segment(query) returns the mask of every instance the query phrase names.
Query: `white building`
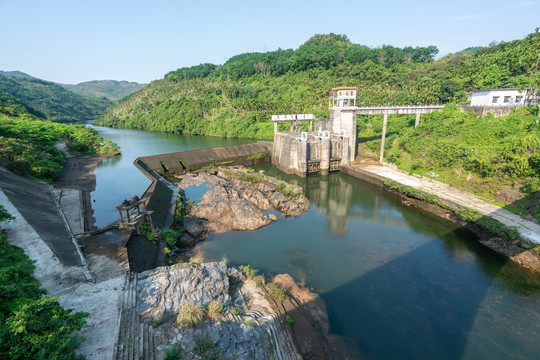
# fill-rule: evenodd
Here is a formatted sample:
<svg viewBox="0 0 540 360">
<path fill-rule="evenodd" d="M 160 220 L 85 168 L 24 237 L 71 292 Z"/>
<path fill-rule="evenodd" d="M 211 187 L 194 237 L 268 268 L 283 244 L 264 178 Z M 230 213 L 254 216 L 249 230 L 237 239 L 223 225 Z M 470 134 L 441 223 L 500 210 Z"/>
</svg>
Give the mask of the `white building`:
<svg viewBox="0 0 540 360">
<path fill-rule="evenodd" d="M 470 96 L 471 106 L 516 106 L 529 105 L 531 99 L 527 97 L 527 90 L 521 92 L 516 88 L 509 88 L 507 89 L 490 89 L 473 92 Z"/>
</svg>

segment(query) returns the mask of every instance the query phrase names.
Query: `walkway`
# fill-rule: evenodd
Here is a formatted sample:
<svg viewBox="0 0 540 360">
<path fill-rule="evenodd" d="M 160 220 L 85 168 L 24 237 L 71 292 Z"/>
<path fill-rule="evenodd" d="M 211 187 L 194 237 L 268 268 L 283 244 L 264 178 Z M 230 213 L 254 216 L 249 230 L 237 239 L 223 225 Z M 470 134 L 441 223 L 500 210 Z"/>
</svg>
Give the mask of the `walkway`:
<svg viewBox="0 0 540 360">
<path fill-rule="evenodd" d="M 476 210 L 481 214 L 492 218 L 499 221 L 510 228 L 516 227 L 520 234 L 523 238 L 537 244 L 540 244 L 540 226 L 537 224 L 496 205 L 489 203 L 470 193 L 458 189 L 446 184 L 426 177 L 420 178 L 409 175 L 402 171 L 385 166 L 365 162 L 363 163 L 356 163 L 351 166 L 346 166 L 352 171 L 359 169 L 389 179 L 393 180 L 405 185 L 417 188 L 431 194 L 435 195 L 441 199 L 449 201 L 458 205 Z"/>
</svg>

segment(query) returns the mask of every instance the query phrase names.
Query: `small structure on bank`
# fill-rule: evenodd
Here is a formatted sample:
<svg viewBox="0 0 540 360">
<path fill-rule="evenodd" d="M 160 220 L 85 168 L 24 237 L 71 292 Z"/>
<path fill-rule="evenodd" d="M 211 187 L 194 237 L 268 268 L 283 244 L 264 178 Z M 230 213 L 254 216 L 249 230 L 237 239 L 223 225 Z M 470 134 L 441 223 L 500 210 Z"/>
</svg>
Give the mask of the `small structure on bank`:
<svg viewBox="0 0 540 360">
<path fill-rule="evenodd" d="M 289 174 L 295 174 L 301 177 L 305 177 L 310 173 L 319 173 L 326 176 L 330 171 L 339 170 L 341 165 L 348 164 L 353 161 L 356 151 L 356 116 L 354 112 L 356 108 L 356 95 L 357 89 L 353 87 L 342 87 L 332 89 L 332 95 L 330 99 L 330 118 L 326 120 L 317 120 L 313 114 L 271 115 L 274 123 L 274 139 L 272 151 L 272 163 L 282 171 Z M 279 132 L 279 124 L 285 122 L 290 123 L 290 132 Z M 306 121 L 309 124 L 303 125 Z"/>
<path fill-rule="evenodd" d="M 538 98 L 534 96 L 531 91 L 527 90 L 521 91 L 517 88 L 508 88 L 504 89 L 489 89 L 473 92 L 470 96 L 471 106 L 521 106 L 534 104 L 538 102 Z"/>
<path fill-rule="evenodd" d="M 116 209 L 118 210 L 120 217 L 120 224 L 129 226 L 133 226 L 137 228 L 140 224 L 144 222 L 147 217 L 151 224 L 151 217 L 152 211 L 146 211 L 145 206 L 145 200 L 142 200 L 135 194 L 131 200 L 124 200 L 121 205 L 117 206 Z"/>
</svg>

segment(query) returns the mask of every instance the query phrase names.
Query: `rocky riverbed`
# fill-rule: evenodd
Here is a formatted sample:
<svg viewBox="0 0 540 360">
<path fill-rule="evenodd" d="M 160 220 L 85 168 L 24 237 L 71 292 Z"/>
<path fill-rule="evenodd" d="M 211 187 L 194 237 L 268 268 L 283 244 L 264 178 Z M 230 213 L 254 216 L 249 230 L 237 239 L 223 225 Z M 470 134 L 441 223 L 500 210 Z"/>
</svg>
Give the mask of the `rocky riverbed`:
<svg viewBox="0 0 540 360">
<path fill-rule="evenodd" d="M 205 239 L 210 233 L 220 233 L 232 230 L 255 230 L 268 225 L 273 221 L 278 221 L 279 217 L 274 213 L 267 211 L 274 210 L 287 217 L 300 215 L 310 209 L 310 203 L 300 187 L 281 182 L 273 178 L 260 173 L 255 173 L 243 167 L 221 168 L 214 171 L 199 171 L 179 176 L 180 181 L 178 185 L 180 189 L 186 190 L 192 187 L 205 186 L 207 188 L 200 201 L 195 201 L 188 196 L 187 201 L 190 208 L 184 221 L 185 232 L 179 242 L 180 246 L 187 247 Z"/>
<path fill-rule="evenodd" d="M 201 263 L 184 263 L 163 267 L 137 274 L 134 280 L 137 285 L 129 287 L 136 292 L 135 303 L 125 307 L 124 311 L 135 311 L 140 323 L 136 328 L 151 327 L 153 342 L 152 347 L 157 358 L 163 358 L 167 352 L 177 351 L 182 359 L 220 358 L 249 359 L 300 359 L 305 358 L 328 359 L 324 337 L 328 329 L 328 320 L 324 303 L 317 295 L 300 286 L 287 274 L 278 275 L 270 286 L 261 276 L 255 277 L 250 272 L 227 266 L 226 262 Z M 182 325 L 177 316 L 184 307 L 194 305 L 206 311 L 202 321 L 191 326 Z M 138 331 L 128 332 L 126 336 L 120 338 L 120 345 L 125 344 L 124 350 L 139 342 Z M 277 287 L 283 291 L 284 297 L 279 298 L 268 289 Z M 210 315 L 211 302 L 219 304 L 219 311 Z"/>
</svg>

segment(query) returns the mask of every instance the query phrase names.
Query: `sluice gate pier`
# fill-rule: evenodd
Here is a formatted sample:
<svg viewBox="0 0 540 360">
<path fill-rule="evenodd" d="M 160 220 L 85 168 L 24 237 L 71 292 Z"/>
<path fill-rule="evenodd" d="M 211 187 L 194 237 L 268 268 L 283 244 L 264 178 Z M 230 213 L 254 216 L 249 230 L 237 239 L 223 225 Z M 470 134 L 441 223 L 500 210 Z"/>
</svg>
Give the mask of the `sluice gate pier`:
<svg viewBox="0 0 540 360">
<path fill-rule="evenodd" d="M 333 89 L 329 103 L 330 117 L 326 120 L 319 120 L 312 114 L 272 115 L 272 120 L 274 124 L 274 141 L 272 151 L 272 163 L 282 171 L 289 174 L 295 174 L 301 177 L 305 177 L 311 173 L 319 173 L 326 176 L 330 171 L 338 171 L 342 165 L 347 165 L 354 161 L 357 150 L 357 115 L 383 114 L 384 118 L 380 162 L 382 162 L 388 115 L 393 114 L 416 114 L 415 128 L 419 123 L 421 114 L 442 110 L 443 105 L 408 106 L 356 107 L 357 88 L 353 87 L 339 87 Z M 290 132 L 280 132 L 279 123 L 290 122 Z M 301 131 L 301 122 L 308 122 L 307 131 Z"/>
</svg>

